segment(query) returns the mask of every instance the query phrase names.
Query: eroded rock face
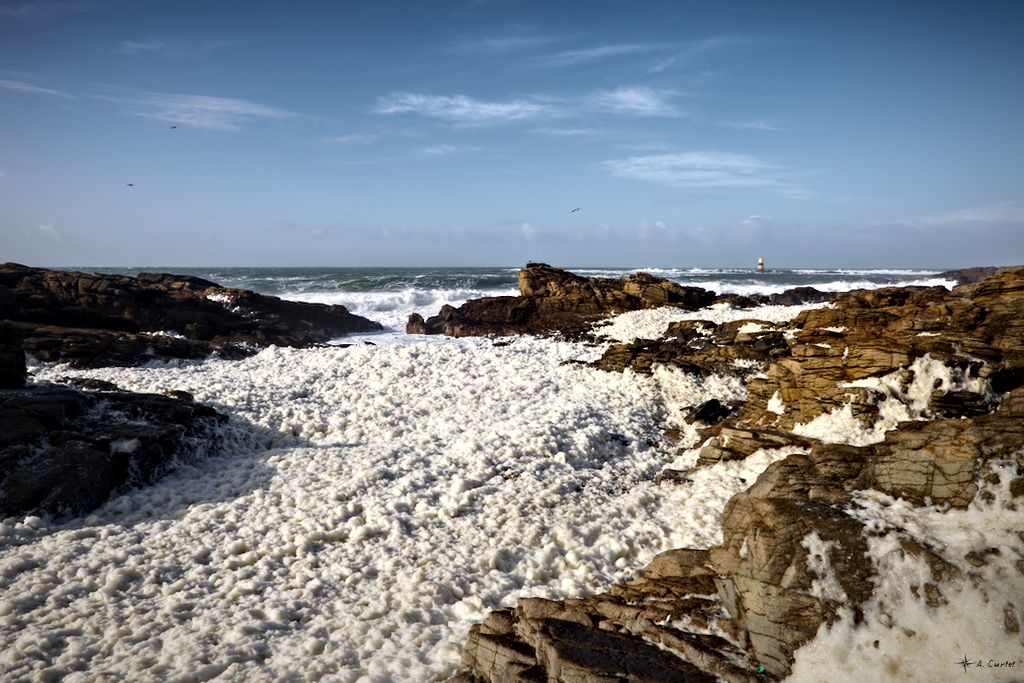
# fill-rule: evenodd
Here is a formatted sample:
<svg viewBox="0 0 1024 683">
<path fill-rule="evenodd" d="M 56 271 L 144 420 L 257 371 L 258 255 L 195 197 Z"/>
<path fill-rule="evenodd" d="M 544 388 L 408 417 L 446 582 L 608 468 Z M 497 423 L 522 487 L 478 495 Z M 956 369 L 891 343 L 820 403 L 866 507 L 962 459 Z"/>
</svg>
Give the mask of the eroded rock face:
<svg viewBox="0 0 1024 683">
<path fill-rule="evenodd" d="M 764 328 L 756 332 L 741 331 L 747 324 L 757 321 L 743 320 L 719 324 L 703 321 L 686 320 L 669 324 L 661 338 L 654 340 L 639 340 L 629 343 L 611 345 L 594 365 L 602 370 L 622 372 L 626 367 L 643 374 L 650 373 L 655 365 L 671 366 L 703 376 L 714 374 L 735 374 L 743 376 L 751 374 L 754 366 L 737 361 L 752 361 L 763 364 L 789 356 L 791 352 L 782 332 L 766 322 Z"/>
<path fill-rule="evenodd" d="M 246 356 L 265 346 L 310 346 L 346 334 L 380 329 L 381 325 L 350 313 L 342 306 L 291 302 L 245 290 L 226 288 L 196 277 L 149 273 L 133 277 L 70 272 L 33 268 L 10 263 L 0 266 L 0 321 L 8 321 L 7 329 L 24 351 L 43 361 L 66 361 L 76 366 L 131 365 L 157 358 L 202 358 L 215 351 L 229 358 Z"/>
<path fill-rule="evenodd" d="M 572 337 L 588 333 L 595 322 L 623 312 L 671 306 L 694 311 L 718 302 L 730 302 L 737 306 L 753 306 L 770 303 L 789 304 L 822 302 L 834 296 L 808 287 L 797 288 L 778 294 L 748 297 L 734 295 L 720 296 L 697 287 L 687 287 L 640 271 L 621 278 L 604 278 L 584 277 L 541 263 L 530 263 L 518 273 L 520 296 L 489 297 L 469 301 L 459 308 L 444 305 L 438 315 L 425 319 L 418 313 L 410 315 L 406 330 L 408 334 L 442 334 L 450 336 L 498 336 L 520 334 L 560 334 Z"/>
<path fill-rule="evenodd" d="M 61 516 L 88 512 L 103 503 L 111 493 L 124 486 L 148 483 L 167 469 L 175 458 L 194 456 L 207 450 L 218 426 L 228 418 L 182 394 L 175 397 L 117 391 L 116 387 L 104 386 L 99 394 L 52 384 L 39 384 L 20 389 L 0 392 L 0 517 L 44 513 Z"/>
<path fill-rule="evenodd" d="M 518 275 L 521 296 L 515 297 L 491 297 L 469 301 L 458 309 L 445 305 L 437 315 L 425 320 L 417 314 L 410 318 L 407 333 L 443 334 L 456 337 L 493 335 L 561 333 L 574 336 L 588 331 L 593 322 L 625 311 L 673 305 L 692 310 L 712 304 L 715 294 L 699 288 L 686 287 L 642 273 L 636 273 L 620 279 L 582 277 L 546 264 L 530 263 Z"/>
<path fill-rule="evenodd" d="M 660 339 L 613 346 L 596 365 L 604 370 L 648 372 L 659 363 L 702 375 L 734 371 L 737 359 L 764 372 L 748 380 L 748 400 L 731 415 L 714 405 L 698 407 L 691 417 L 710 425 L 698 466 L 747 456 L 760 449 L 780 449 L 789 456 L 769 466 L 752 486 L 728 502 L 722 518 L 723 544 L 709 549 L 679 549 L 656 557 L 640 577 L 593 597 L 554 602 L 523 599 L 514 608 L 496 612 L 469 634 L 463 674 L 481 680 L 638 680 L 624 667 L 625 655 L 597 663 L 584 674 L 551 666 L 545 656 L 549 634 L 557 634 L 563 647 L 586 649 L 591 628 L 617 634 L 616 648 L 642 654 L 651 645 L 710 676 L 727 681 L 779 680 L 789 674 L 796 650 L 845 613 L 856 621 L 880 579 L 867 547 L 879 530 L 867 527 L 855 513 L 858 492 L 874 490 L 914 505 L 943 505 L 962 509 L 984 497 L 978 485 L 991 480 L 990 465 L 997 462 L 1010 477 L 1008 493 L 1024 502 L 1024 269 L 1009 269 L 949 292 L 940 288 L 886 289 L 840 295 L 832 307 L 805 311 L 792 324 L 743 336 L 739 324 L 677 323 Z M 903 529 L 895 553 L 922 561 L 923 571 L 906 590 L 931 608 L 943 605 L 945 584 L 988 562 L 983 552 L 968 553 L 966 570 Z M 844 430 L 864 429 L 856 444 L 827 442 L 838 435 L 808 426 L 817 418 L 846 420 Z M 1019 621 L 1011 604 L 998 615 L 1008 633 L 1019 633 Z"/>
</svg>

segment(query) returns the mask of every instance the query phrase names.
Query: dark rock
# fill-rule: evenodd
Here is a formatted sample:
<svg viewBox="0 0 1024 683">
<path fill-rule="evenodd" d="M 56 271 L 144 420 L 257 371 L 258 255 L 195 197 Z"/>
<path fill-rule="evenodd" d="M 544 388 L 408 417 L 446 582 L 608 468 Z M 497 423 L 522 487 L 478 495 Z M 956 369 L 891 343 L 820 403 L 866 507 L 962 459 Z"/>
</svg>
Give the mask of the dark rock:
<svg viewBox="0 0 1024 683">
<path fill-rule="evenodd" d="M 672 306 L 695 310 L 717 303 L 728 302 L 739 307 L 750 307 L 767 303 L 813 303 L 830 300 L 835 294 L 821 292 L 810 287 L 801 287 L 770 296 L 716 295 L 700 288 L 688 287 L 640 271 L 618 279 L 584 277 L 541 263 L 528 263 L 518 274 L 520 297 L 490 297 L 468 301 L 457 309 L 446 305 L 437 315 L 425 319 L 419 314 L 411 315 L 406 329 L 409 334 L 444 334 L 450 336 L 499 336 L 519 334 L 544 334 L 559 333 L 570 336 L 585 335 L 594 323 L 627 311 Z"/>
<path fill-rule="evenodd" d="M 693 479 L 689 477 L 691 471 L 667 468 L 660 471 L 655 477 L 654 484 L 669 483 L 677 484 L 688 483 L 692 483 Z"/>
<path fill-rule="evenodd" d="M 734 408 L 721 403 L 718 399 L 713 398 L 701 404 L 690 411 L 685 417 L 686 422 L 690 423 L 699 422 L 709 425 L 713 425 L 723 420 L 733 412 Z"/>
<path fill-rule="evenodd" d="M 519 272 L 520 297 L 491 297 L 469 301 L 459 308 L 444 306 L 437 315 L 424 320 L 417 314 L 412 315 L 406 330 L 411 333 L 444 334 L 450 336 L 500 336 L 516 334 L 550 334 L 583 335 L 594 322 L 625 311 L 666 306 L 676 306 L 693 310 L 709 305 L 714 301 L 714 294 L 699 288 L 687 287 L 643 273 L 635 273 L 620 279 L 582 277 L 545 264 L 531 263 Z"/>
<path fill-rule="evenodd" d="M 24 351 L 20 347 L 19 338 L 9 326 L 0 321 L 0 389 L 20 388 L 24 386 L 27 374 Z"/>
<path fill-rule="evenodd" d="M 789 356 L 790 350 L 783 333 L 772 328 L 771 324 L 762 322 L 765 328 L 758 332 L 738 332 L 745 324 L 759 321 L 742 320 L 716 325 L 705 321 L 680 321 L 669 325 L 662 338 L 654 340 L 637 340 L 631 343 L 611 345 L 594 365 L 601 370 L 620 372 L 627 367 L 638 373 L 649 374 L 655 365 L 664 365 L 678 368 L 704 377 L 716 374 L 747 375 L 753 373 L 753 369 L 737 366 L 737 361 L 751 361 L 766 365 L 769 361 Z"/>
<path fill-rule="evenodd" d="M 983 415 L 992 411 L 996 406 L 996 402 L 988 395 L 967 391 L 950 391 L 946 392 L 935 391 L 929 405 L 930 409 L 936 416 L 947 417 L 970 417 Z"/>
<path fill-rule="evenodd" d="M 730 294 L 722 294 L 715 298 L 715 304 L 729 304 L 732 308 L 742 309 L 751 308 L 772 303 L 769 296 L 757 294 L 750 295 Z"/>
<path fill-rule="evenodd" d="M 406 328 L 406 334 L 429 334 L 429 332 L 424 319 L 419 313 L 412 313 L 409 317 Z"/>
<path fill-rule="evenodd" d="M 712 683 L 715 679 L 684 659 L 654 645 L 637 635 L 598 627 L 585 619 L 572 618 L 572 608 L 551 601 L 524 600 L 522 606 L 511 612 L 499 612 L 500 620 L 490 617 L 482 624 L 472 628 L 463 655 L 463 665 L 469 670 L 458 675 L 481 681 L 629 681 L 695 683 Z"/>
<path fill-rule="evenodd" d="M 196 442 L 209 442 L 226 417 L 207 406 L 182 398 L 112 391 L 94 394 L 56 385 L 42 384 L 0 393 L 0 516 L 46 513 L 53 515 L 81 514 L 100 506 L 113 492 L 123 487 L 148 483 L 170 468 L 176 458 L 187 457 L 195 451 Z"/>
<path fill-rule="evenodd" d="M 59 383 L 64 384 L 81 389 L 92 391 L 120 391 L 120 388 L 115 384 L 107 381 L 94 378 L 80 377 L 71 377 L 65 376 L 58 379 Z"/>
<path fill-rule="evenodd" d="M 955 280 L 959 285 L 968 284 L 973 284 L 1004 271 L 1018 269 L 1024 266 L 1019 266 L 997 267 L 989 266 L 991 267 L 977 267 L 946 271 L 937 274 L 933 277 L 940 279 L 948 279 Z"/>
<path fill-rule="evenodd" d="M 31 268 L 11 263 L 0 266 L 0 321 L 7 320 L 6 331 L 24 351 L 43 361 L 65 361 L 77 366 L 132 365 L 158 358 L 201 358 L 215 352 L 229 358 L 243 357 L 269 345 L 305 347 L 320 343 L 345 334 L 381 329 L 379 324 L 349 313 L 345 307 L 287 301 L 245 290 L 225 288 L 200 278 L 147 272 L 137 278 Z"/>
<path fill-rule="evenodd" d="M 727 303 L 736 308 L 751 308 L 763 305 L 798 305 L 827 302 L 835 298 L 838 293 L 830 292 L 823 292 L 812 287 L 805 286 L 788 289 L 782 292 L 769 295 L 754 294 L 750 295 L 728 294 L 719 295 L 715 300 L 715 304 Z"/>
<path fill-rule="evenodd" d="M 787 289 L 783 293 L 772 294 L 768 296 L 769 303 L 777 305 L 797 305 L 819 303 L 830 301 L 836 297 L 835 293 L 827 292 L 823 292 L 813 287 L 805 286 Z"/>
</svg>

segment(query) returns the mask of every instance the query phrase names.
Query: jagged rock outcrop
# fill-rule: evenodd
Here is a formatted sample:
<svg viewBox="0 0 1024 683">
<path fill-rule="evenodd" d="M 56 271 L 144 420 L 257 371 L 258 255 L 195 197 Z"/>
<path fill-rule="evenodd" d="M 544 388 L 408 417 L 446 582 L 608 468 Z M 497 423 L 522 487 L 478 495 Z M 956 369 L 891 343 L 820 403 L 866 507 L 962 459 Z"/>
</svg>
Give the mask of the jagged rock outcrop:
<svg viewBox="0 0 1024 683">
<path fill-rule="evenodd" d="M 836 297 L 836 292 L 825 292 L 809 286 L 800 286 L 780 292 L 767 295 L 754 294 L 750 295 L 730 294 L 721 295 L 717 297 L 715 303 L 728 303 L 734 307 L 747 308 L 764 305 L 795 305 L 821 303 L 830 301 Z"/>
<path fill-rule="evenodd" d="M 748 382 L 748 400 L 729 425 L 756 430 L 792 431 L 798 424 L 807 425 L 820 416 L 844 410 L 867 427 L 877 422 L 884 407 L 909 402 L 923 418 L 982 416 L 996 407 L 994 397 L 1024 384 L 1024 270 L 1002 272 L 982 282 L 948 291 L 942 288 L 907 288 L 852 292 L 838 297 L 832 307 L 804 311 L 790 324 L 793 334 L 788 354 L 766 367 L 766 376 Z M 719 448 L 721 443 L 711 443 L 708 453 Z"/>
<path fill-rule="evenodd" d="M 122 486 L 146 484 L 168 469 L 176 458 L 196 457 L 210 449 L 217 427 L 228 419 L 210 407 L 196 403 L 182 391 L 173 396 L 124 392 L 107 383 L 87 384 L 101 391 L 85 391 L 49 383 L 33 384 L 24 388 L 0 392 L 0 517 L 44 513 L 55 515 L 82 514 L 97 507 Z"/>
<path fill-rule="evenodd" d="M 753 366 L 736 361 L 753 361 L 761 364 L 788 356 L 791 352 L 782 331 L 763 321 L 743 320 L 719 324 L 702 321 L 685 320 L 669 324 L 662 337 L 654 340 L 639 340 L 629 343 L 611 345 L 594 365 L 602 370 L 622 372 L 627 367 L 638 373 L 649 373 L 654 365 L 672 366 L 703 376 L 714 374 L 750 374 Z"/>
<path fill-rule="evenodd" d="M 469 301 L 457 308 L 445 304 L 436 316 L 425 319 L 417 312 L 410 316 L 406 330 L 407 334 L 442 334 L 450 336 L 497 336 L 519 334 L 544 334 L 559 333 L 569 336 L 578 336 L 589 332 L 594 323 L 622 312 L 669 306 L 695 310 L 720 301 L 743 307 L 772 303 L 782 304 L 815 303 L 828 300 L 835 295 L 808 287 L 801 287 L 768 296 L 717 295 L 704 289 L 684 286 L 639 271 L 622 278 L 583 277 L 543 263 L 529 263 L 518 272 L 519 296 L 488 297 Z"/>
<path fill-rule="evenodd" d="M 961 285 L 966 284 L 973 284 L 999 273 L 1020 268 L 1020 266 L 1004 266 L 1002 267 L 992 266 L 986 267 L 976 267 L 946 271 L 939 273 L 934 276 L 937 279 L 945 279 L 952 280 Z"/>
<path fill-rule="evenodd" d="M 202 358 L 215 351 L 226 357 L 242 357 L 268 345 L 309 346 L 349 333 L 381 329 L 379 324 L 348 312 L 344 307 L 286 301 L 245 290 L 226 288 L 201 278 L 148 272 L 134 277 L 48 270 L 9 263 L 0 266 L 0 322 L 6 321 L 5 330 L 28 353 L 43 361 L 63 360 L 77 366 L 131 365 L 157 358 Z"/>
<path fill-rule="evenodd" d="M 469 633 L 462 677 L 481 681 L 684 680 L 684 674 L 661 669 L 645 678 L 622 664 L 653 646 L 708 675 L 726 681 L 780 680 L 790 672 L 796 650 L 845 613 L 856 622 L 878 586 L 879 576 L 868 546 L 881 532 L 856 515 L 858 491 L 873 490 L 918 506 L 939 505 L 961 510 L 990 494 L 980 486 L 1001 482 L 1012 497 L 1011 510 L 1024 500 L 1024 269 L 1001 271 L 980 282 L 955 288 L 906 288 L 847 293 L 836 298 L 832 307 L 807 310 L 786 326 L 679 322 L 660 339 L 613 346 L 596 365 L 604 369 L 648 371 L 659 363 L 701 374 L 728 371 L 738 359 L 758 362 L 765 375 L 748 379 L 748 400 L 730 415 L 720 405 L 699 406 L 689 417 L 709 425 L 698 466 L 747 456 L 760 449 L 779 449 L 788 456 L 770 465 L 750 488 L 729 500 L 722 517 L 723 543 L 708 549 L 680 549 L 657 557 L 639 577 L 596 596 L 559 601 L 520 600 L 514 608 L 497 611 Z M 895 553 L 924 563 L 905 587 L 907 596 L 932 608 L 944 605 L 947 586 L 1007 549 L 985 548 L 955 559 L 903 529 Z M 586 670 L 562 669 L 548 653 L 554 646 L 560 652 L 582 652 L 597 646 L 617 653 L 610 661 L 593 659 Z M 839 443 L 845 435 L 808 427 L 816 418 L 828 419 L 860 437 L 854 443 Z M 1020 632 L 1013 605 L 993 611 L 1009 634 Z M 615 634 L 614 647 L 594 635 L 601 632 Z M 678 481 L 677 471 L 666 469 L 662 481 Z M 1024 535 L 1014 553 L 1024 558 Z M 984 582 L 979 573 L 968 580 Z"/>
<path fill-rule="evenodd" d="M 411 334 L 443 334 L 455 337 L 520 334 L 540 334 L 556 332 L 572 335 L 586 332 L 593 322 L 624 311 L 667 306 L 677 306 L 693 310 L 709 305 L 714 301 L 714 293 L 698 288 L 687 287 L 643 273 L 635 273 L 619 279 L 584 277 L 542 263 L 530 263 L 518 273 L 520 297 L 489 297 L 470 301 L 458 308 L 444 306 L 438 315 L 425 320 L 417 313 L 411 317 L 406 331 Z"/>
</svg>

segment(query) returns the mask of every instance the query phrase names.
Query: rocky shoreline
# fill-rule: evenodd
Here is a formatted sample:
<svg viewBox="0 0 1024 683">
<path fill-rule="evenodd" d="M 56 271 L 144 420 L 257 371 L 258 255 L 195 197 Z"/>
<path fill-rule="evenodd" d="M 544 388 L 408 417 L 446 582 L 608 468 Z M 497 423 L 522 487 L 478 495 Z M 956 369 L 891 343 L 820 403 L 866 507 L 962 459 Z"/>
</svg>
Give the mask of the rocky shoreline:
<svg viewBox="0 0 1024 683">
<path fill-rule="evenodd" d="M 810 287 L 795 288 L 779 294 L 746 296 L 722 295 L 696 287 L 687 287 L 641 272 L 618 278 L 583 277 L 543 263 L 528 263 L 518 274 L 519 296 L 486 297 L 469 301 L 460 307 L 444 306 L 437 315 L 425 319 L 419 313 L 411 314 L 406 329 L 407 334 L 441 334 L 454 337 L 556 334 L 568 337 L 580 337 L 589 334 L 594 324 L 618 313 L 669 306 L 689 310 L 697 310 L 716 303 L 726 303 L 738 307 L 750 307 L 765 304 L 791 304 L 816 303 L 829 300 L 833 295 Z"/>
<path fill-rule="evenodd" d="M 381 330 L 380 324 L 350 313 L 344 306 L 287 301 L 245 290 L 224 287 L 200 278 L 162 273 L 141 273 L 135 277 L 52 270 L 9 263 L 0 265 L 0 335 L 13 339 L 25 352 L 42 361 L 68 363 L 74 367 L 100 367 L 110 365 L 135 365 L 159 359 L 201 359 L 214 353 L 228 359 L 248 356 L 267 346 L 309 347 L 347 334 Z"/>
<path fill-rule="evenodd" d="M 100 506 L 112 493 L 124 488 L 149 484 L 182 460 L 198 458 L 217 449 L 217 428 L 229 418 L 180 391 L 171 396 L 125 392 L 112 385 L 95 381 L 84 383 L 87 390 L 47 383 L 34 384 L 22 389 L 0 391 L 0 518 L 43 514 L 59 518 L 86 513 Z"/>
<path fill-rule="evenodd" d="M 721 546 L 678 550 L 660 554 L 637 578 L 594 596 L 565 600 L 523 599 L 474 626 L 465 645 L 462 671 L 451 681 L 753 681 L 782 679 L 791 673 L 798 649 L 841 618 L 860 623 L 885 584 L 884 569 L 870 548 L 881 535 L 898 539 L 894 552 L 920 568 L 919 579 L 904 586 L 896 598 L 937 610 L 967 584 L 984 596 L 985 608 L 1010 640 L 1020 640 L 1020 586 L 1024 584 L 1024 534 L 1002 529 L 1012 542 L 1003 546 L 938 545 L 906 528 L 887 529 L 885 535 L 856 513 L 866 490 L 919 510 L 983 508 L 1002 496 L 1004 506 L 1016 511 L 1024 492 L 1024 269 L 972 269 L 948 274 L 968 284 L 953 288 L 895 288 L 837 294 L 828 307 L 808 310 L 786 325 L 753 320 L 722 324 L 688 321 L 670 325 L 661 338 L 611 346 L 595 366 L 607 371 L 649 372 L 655 364 L 669 364 L 700 375 L 740 373 L 748 376 L 748 398 L 740 407 L 702 406 L 693 417 L 707 422 L 697 467 L 748 456 L 762 448 L 792 451 L 726 505 Z M 432 325 L 455 335 L 486 329 L 497 301 L 444 312 Z M 838 435 L 837 426 L 861 435 L 853 444 Z M 662 481 L 685 480 L 686 472 L 664 472 Z M 566 331 L 577 334 L 588 308 Z M 883 609 L 871 619 L 896 621 Z M 564 286 L 547 290 L 569 300 Z"/>
<path fill-rule="evenodd" d="M 560 600 L 526 598 L 493 612 L 471 629 L 455 681 L 778 681 L 802 667 L 798 653 L 832 626 L 913 640 L 917 630 L 899 621 L 900 604 L 939 614 L 966 590 L 977 597 L 996 634 L 1021 645 L 1024 532 L 1005 523 L 970 536 L 938 540 L 905 520 L 963 514 L 1016 513 L 1024 495 L 1024 268 L 952 271 L 942 275 L 962 283 L 951 291 L 941 287 L 908 287 L 830 294 L 804 288 L 769 297 L 722 296 L 640 274 L 619 279 L 584 278 L 544 264 L 528 264 L 519 274 L 521 296 L 480 299 L 409 321 L 409 333 L 459 335 L 555 334 L 598 341 L 597 323 L 617 313 L 669 306 L 694 311 L 716 303 L 738 308 L 828 301 L 784 324 L 753 318 L 724 323 L 690 320 L 671 323 L 658 338 L 611 344 L 592 366 L 603 372 L 649 373 L 662 364 L 702 377 L 729 375 L 744 378 L 747 400 L 727 405 L 714 400 L 692 409 L 686 419 L 701 429 L 695 469 L 768 451 L 784 455 L 724 508 L 722 544 L 707 548 L 680 548 L 660 554 L 635 578 L 596 595 Z M 5 264 L 0 276 L 0 515 L 81 514 L 101 504 L 114 491 L 158 478 L 177 459 L 215 449 L 217 427 L 227 418 L 185 394 L 133 394 L 101 382 L 36 383 L 26 376 L 25 354 L 78 367 L 140 364 L 156 359 L 242 357 L 270 344 L 303 347 L 379 326 L 340 307 L 293 303 L 180 275 L 98 276 Z M 664 468 L 655 479 L 661 487 L 685 484 L 691 471 Z M 913 568 L 893 584 L 893 564 Z M 878 508 L 898 508 L 902 517 L 884 515 Z M 873 640 L 882 657 L 886 636 Z M 909 675 L 893 662 L 892 676 Z"/>
<path fill-rule="evenodd" d="M 63 362 L 72 367 L 132 366 L 156 360 L 197 359 L 213 355 L 235 359 L 250 355 L 269 345 L 309 347 L 345 334 L 380 330 L 380 324 L 349 313 L 344 307 L 286 301 L 244 290 L 227 288 L 199 278 L 151 272 L 132 277 L 52 270 L 7 263 L 0 266 L 0 516 L 46 514 L 60 516 L 86 513 L 102 504 L 114 491 L 152 482 L 181 458 L 192 458 L 215 449 L 217 426 L 228 418 L 180 391 L 170 396 L 132 393 L 101 382 L 88 382 L 79 387 L 27 382 L 26 354 L 44 362 Z"/>
</svg>

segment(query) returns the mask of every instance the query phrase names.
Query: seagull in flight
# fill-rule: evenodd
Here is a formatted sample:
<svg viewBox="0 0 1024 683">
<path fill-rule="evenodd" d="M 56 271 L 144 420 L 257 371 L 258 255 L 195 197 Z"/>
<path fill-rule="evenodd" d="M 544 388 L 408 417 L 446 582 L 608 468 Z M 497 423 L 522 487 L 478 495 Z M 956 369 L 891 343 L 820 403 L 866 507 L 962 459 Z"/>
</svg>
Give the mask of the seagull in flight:
<svg viewBox="0 0 1024 683">
<path fill-rule="evenodd" d="M 572 209 L 570 212 L 570 214 L 575 213 L 581 210 L 581 207 L 579 207 Z"/>
<path fill-rule="evenodd" d="M 127 183 L 127 187 L 134 187 L 134 183 Z"/>
<path fill-rule="evenodd" d="M 169 127 L 171 128 L 169 129 L 176 129 L 177 127 L 177 125 L 173 125 Z"/>
</svg>

